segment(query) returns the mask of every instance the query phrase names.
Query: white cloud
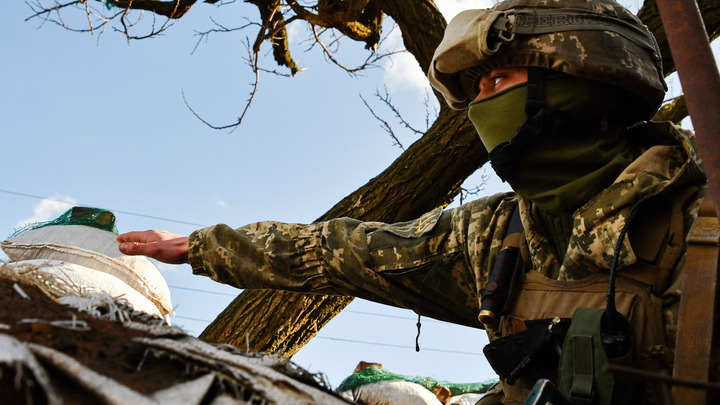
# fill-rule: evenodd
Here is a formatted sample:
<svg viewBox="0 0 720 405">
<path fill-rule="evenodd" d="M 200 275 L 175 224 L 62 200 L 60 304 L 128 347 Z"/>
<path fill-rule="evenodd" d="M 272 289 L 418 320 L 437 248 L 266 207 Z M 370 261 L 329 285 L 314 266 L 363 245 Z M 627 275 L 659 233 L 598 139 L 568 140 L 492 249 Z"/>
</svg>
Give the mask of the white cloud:
<svg viewBox="0 0 720 405">
<path fill-rule="evenodd" d="M 418 63 L 411 54 L 407 53 L 396 55 L 393 56 L 391 61 L 386 62 L 384 66 L 385 70 L 384 80 L 392 91 L 407 90 L 415 90 L 424 95 L 426 90 L 430 89 L 429 83 Z"/>
<path fill-rule="evenodd" d="M 33 215 L 20 221 L 16 224 L 16 228 L 19 228 L 27 224 L 52 220 L 78 203 L 73 197 L 56 194 L 54 197 L 41 200 L 39 203 L 33 206 Z"/>
<path fill-rule="evenodd" d="M 406 90 L 417 91 L 422 98 L 431 90 L 429 83 L 424 73 L 417 62 L 412 55 L 406 52 L 401 54 L 395 55 L 385 61 L 383 65 L 385 71 L 384 80 L 393 92 Z M 463 10 L 476 8 L 486 8 L 490 7 L 495 3 L 491 0 L 439 0 L 435 3 L 448 21 L 458 13 Z M 386 49 L 404 49 L 400 30 L 397 29 L 389 35 L 384 44 Z"/>
<path fill-rule="evenodd" d="M 216 196 L 215 196 L 217 204 L 221 207 L 223 208 L 227 208 L 228 205 L 227 205 L 226 201 L 221 198 L 222 197 Z"/>
<path fill-rule="evenodd" d="M 307 24 L 303 21 L 299 20 L 287 25 L 286 27 L 288 42 L 293 46 L 301 44 L 311 33 Z"/>
<path fill-rule="evenodd" d="M 403 52 L 384 59 L 383 68 L 385 69 L 384 80 L 392 92 L 404 90 L 413 90 L 417 91 L 424 97 L 426 91 L 429 91 L 430 87 L 429 83 L 424 73 L 415 59 L 409 52 Z M 400 30 L 395 29 L 388 37 L 385 41 L 384 46 L 388 49 L 404 49 Z"/>
<path fill-rule="evenodd" d="M 437 0 L 435 3 L 447 21 L 449 21 L 456 15 L 463 10 L 472 9 L 488 8 L 497 3 L 497 1 L 487 0 Z"/>
</svg>

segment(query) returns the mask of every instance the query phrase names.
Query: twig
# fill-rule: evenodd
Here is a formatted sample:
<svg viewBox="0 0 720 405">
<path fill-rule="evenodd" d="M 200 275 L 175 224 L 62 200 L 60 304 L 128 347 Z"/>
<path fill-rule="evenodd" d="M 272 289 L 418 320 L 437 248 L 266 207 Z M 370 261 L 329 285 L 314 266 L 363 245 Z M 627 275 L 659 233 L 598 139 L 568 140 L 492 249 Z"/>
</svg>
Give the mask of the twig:
<svg viewBox="0 0 720 405">
<path fill-rule="evenodd" d="M 246 37 L 246 42 L 248 46 L 248 52 L 249 56 L 248 63 L 250 64 L 255 75 L 255 79 L 247 102 L 241 114 L 234 123 L 219 126 L 211 124 L 211 123 L 201 117 L 189 104 L 185 95 L 184 90 L 181 91 L 185 104 L 192 113 L 202 122 L 211 128 L 220 130 L 225 129 L 229 129 L 233 130 L 240 126 L 257 92 L 259 84 L 259 70 L 257 61 L 258 55 L 258 50 L 251 49 L 249 45 L 249 39 Z"/>
<path fill-rule="evenodd" d="M 369 110 L 374 117 L 382 124 L 381 127 L 390 135 L 393 140 L 393 145 L 397 145 L 404 151 L 406 150 L 394 133 L 391 127 L 388 122 L 380 118 L 368 104 L 361 94 L 360 96 L 361 99 L 365 105 Z"/>
<path fill-rule="evenodd" d="M 423 135 L 425 131 L 421 131 L 416 129 L 409 124 L 400 113 L 393 103 L 390 97 L 387 85 L 384 86 L 385 94 L 383 95 L 379 94 L 381 93 L 377 89 L 375 95 L 391 110 L 402 124 L 407 128 L 416 134 Z"/>
<path fill-rule="evenodd" d="M 487 188 L 487 184 L 488 176 L 486 169 L 483 169 L 483 173 L 481 175 L 481 180 L 480 185 L 476 185 L 474 188 L 468 189 L 461 187 L 461 193 L 460 191 L 459 202 L 461 206 L 464 202 L 465 198 L 469 196 L 475 196 L 479 194 L 479 193 Z"/>
<path fill-rule="evenodd" d="M 207 41 L 211 33 L 227 33 L 242 30 L 251 26 L 255 26 L 262 27 L 262 25 L 255 22 L 250 21 L 248 18 L 244 17 L 247 22 L 246 24 L 237 27 L 229 28 L 219 23 L 214 19 L 211 16 L 210 19 L 217 28 L 215 28 L 205 31 L 195 31 L 195 35 L 200 36 L 196 44 L 191 53 L 194 54 L 198 47 L 201 41 L 204 39 Z"/>
<path fill-rule="evenodd" d="M 331 51 L 325 43 L 321 39 L 319 34 L 317 33 L 315 25 L 310 24 L 311 30 L 315 39 L 317 44 L 321 46 L 324 54 L 331 62 L 352 75 L 355 75 L 359 72 L 369 68 L 376 67 L 378 62 L 383 59 L 399 53 L 407 52 L 405 50 L 393 51 L 385 53 L 379 54 L 372 52 L 362 64 L 353 68 L 347 67 L 334 58 L 333 53 L 337 51 Z M 333 40 L 333 43 L 337 43 L 339 47 L 339 38 Z M 334 33 L 334 30 L 330 30 Z"/>
</svg>

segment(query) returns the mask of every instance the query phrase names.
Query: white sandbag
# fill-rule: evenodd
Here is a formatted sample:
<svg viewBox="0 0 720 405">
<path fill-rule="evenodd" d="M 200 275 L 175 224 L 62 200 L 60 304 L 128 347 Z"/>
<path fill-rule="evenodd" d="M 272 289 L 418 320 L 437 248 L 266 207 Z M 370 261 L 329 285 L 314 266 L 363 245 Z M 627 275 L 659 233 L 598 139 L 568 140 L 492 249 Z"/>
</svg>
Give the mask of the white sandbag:
<svg viewBox="0 0 720 405">
<path fill-rule="evenodd" d="M 172 311 L 172 306 L 169 289 L 165 280 L 155 265 L 144 256 L 128 256 L 120 253 L 115 233 L 96 228 L 82 225 L 53 225 L 26 231 L 2 242 L 1 247 L 11 261 L 17 261 L 37 259 L 58 260 L 76 264 L 106 273 L 118 278 L 156 304 L 164 316 Z"/>
<path fill-rule="evenodd" d="M 445 405 L 476 405 L 479 400 L 485 395 L 483 394 L 473 393 L 464 394 L 450 397 L 445 403 Z"/>
<path fill-rule="evenodd" d="M 135 310 L 162 317 L 160 310 L 154 303 L 118 278 L 103 272 L 72 263 L 55 260 L 34 259 L 23 261 L 7 263 L 4 269 L 22 271 L 26 268 L 32 268 L 44 274 L 47 279 L 57 279 L 52 282 L 63 282 L 70 286 L 75 286 L 77 294 L 82 296 L 87 292 L 95 292 L 104 293 L 113 298 L 120 298 L 126 300 Z M 59 301 L 63 303 L 72 304 L 71 302 L 60 297 Z"/>
<path fill-rule="evenodd" d="M 360 386 L 352 390 L 351 395 L 347 396 L 347 392 L 341 393 L 344 397 L 349 398 L 359 403 L 367 405 L 443 405 L 432 392 L 418 384 L 406 381 L 383 381 Z"/>
</svg>

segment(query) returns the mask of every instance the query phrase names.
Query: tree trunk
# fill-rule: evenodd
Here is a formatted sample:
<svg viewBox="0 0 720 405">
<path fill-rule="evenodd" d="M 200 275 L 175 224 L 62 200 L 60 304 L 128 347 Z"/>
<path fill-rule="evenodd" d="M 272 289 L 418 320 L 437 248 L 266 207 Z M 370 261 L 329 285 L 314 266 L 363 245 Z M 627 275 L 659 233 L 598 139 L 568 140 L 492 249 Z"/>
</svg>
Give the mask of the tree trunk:
<svg viewBox="0 0 720 405">
<path fill-rule="evenodd" d="M 438 118 L 428 132 L 410 147 L 385 171 L 345 198 L 319 219 L 321 220 L 345 216 L 371 221 L 395 222 L 413 219 L 434 208 L 448 203 L 459 191 L 463 180 L 487 161 L 487 155 L 464 111 L 452 111 L 441 101 L 442 107 Z M 245 290 L 200 335 L 205 339 L 234 345 L 240 348 L 292 356 L 352 300 L 348 297 L 335 297 L 260 290 Z M 438 45 L 445 27 L 445 21 L 433 3 L 427 0 L 417 1 L 395 0 L 382 3 L 383 11 L 397 22 L 402 31 L 406 48 L 413 54 L 423 70 L 427 71 L 434 49 Z M 654 1 L 647 1 L 639 14 L 657 37 L 662 50 L 668 48 Z M 720 31 L 720 7 L 711 0 L 700 0 L 699 4 L 710 36 L 716 37 Z M 669 53 L 664 51 L 663 55 L 666 75 L 675 69 Z"/>
</svg>

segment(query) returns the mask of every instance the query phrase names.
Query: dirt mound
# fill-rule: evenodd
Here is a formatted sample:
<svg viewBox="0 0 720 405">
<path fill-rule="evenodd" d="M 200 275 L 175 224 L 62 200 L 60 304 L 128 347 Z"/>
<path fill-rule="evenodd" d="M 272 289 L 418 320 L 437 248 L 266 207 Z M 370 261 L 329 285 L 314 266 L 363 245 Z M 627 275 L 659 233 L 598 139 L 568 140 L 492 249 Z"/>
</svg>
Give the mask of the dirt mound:
<svg viewBox="0 0 720 405">
<path fill-rule="evenodd" d="M 5 402 L 16 404 L 108 403 L 146 403 L 151 404 L 172 403 L 178 399 L 187 404 L 219 403 L 222 399 L 232 399 L 232 403 L 283 404 L 347 403 L 328 390 L 320 378 L 301 369 L 290 362 L 274 358 L 242 353 L 235 348 L 225 345 L 214 345 L 189 336 L 177 328 L 167 326 L 158 318 L 151 322 L 131 318 L 121 322 L 100 319 L 87 313 L 57 302 L 37 287 L 0 277 L 0 353 L 0 391 Z"/>
</svg>

